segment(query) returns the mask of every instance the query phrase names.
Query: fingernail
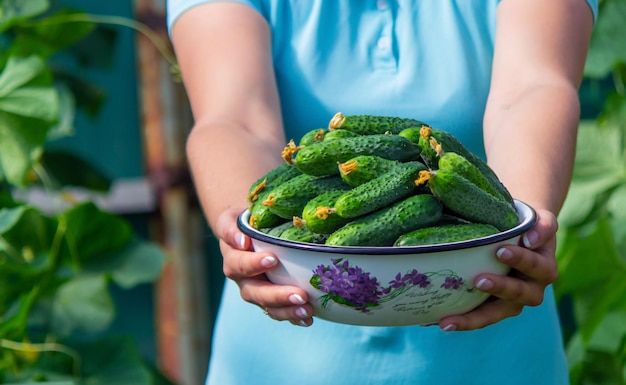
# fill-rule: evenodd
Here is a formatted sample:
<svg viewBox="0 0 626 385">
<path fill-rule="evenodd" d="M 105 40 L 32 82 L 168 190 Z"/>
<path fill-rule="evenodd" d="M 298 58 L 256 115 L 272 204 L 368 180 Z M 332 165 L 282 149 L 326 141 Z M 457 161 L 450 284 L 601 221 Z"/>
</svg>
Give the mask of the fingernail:
<svg viewBox="0 0 626 385">
<path fill-rule="evenodd" d="M 289 301 L 293 304 L 297 305 L 301 305 L 305 303 L 305 302 L 302 297 L 298 294 L 293 294 L 289 296 Z"/>
<path fill-rule="evenodd" d="M 298 317 L 301 318 L 308 318 L 308 313 L 304 307 L 298 307 L 295 312 Z"/>
<path fill-rule="evenodd" d="M 456 330 L 457 326 L 453 324 L 450 324 L 441 329 L 447 332 L 449 331 L 453 331 Z"/>
<path fill-rule="evenodd" d="M 537 242 L 538 238 L 538 233 L 535 231 L 530 231 L 523 236 L 523 242 L 525 247 L 529 248 L 531 247 Z"/>
<path fill-rule="evenodd" d="M 240 249 L 245 249 L 245 244 L 246 242 L 245 235 L 241 233 L 236 233 L 235 236 L 235 240 L 237 244 L 238 244 Z"/>
<path fill-rule="evenodd" d="M 493 288 L 493 286 L 494 286 L 492 281 L 486 278 L 482 278 L 477 284 L 476 287 L 482 290 L 489 290 Z"/>
<path fill-rule="evenodd" d="M 277 264 L 277 260 L 275 257 L 271 256 L 266 256 L 262 258 L 261 262 L 262 266 L 267 268 L 275 266 Z"/>
<path fill-rule="evenodd" d="M 500 260 L 505 261 L 509 260 L 513 257 L 513 253 L 509 250 L 506 248 L 501 248 L 497 250 L 496 255 Z"/>
<path fill-rule="evenodd" d="M 308 325 L 307 324 L 304 320 L 303 320 L 301 320 L 298 322 L 299 326 L 306 327 L 310 326 Z"/>
</svg>

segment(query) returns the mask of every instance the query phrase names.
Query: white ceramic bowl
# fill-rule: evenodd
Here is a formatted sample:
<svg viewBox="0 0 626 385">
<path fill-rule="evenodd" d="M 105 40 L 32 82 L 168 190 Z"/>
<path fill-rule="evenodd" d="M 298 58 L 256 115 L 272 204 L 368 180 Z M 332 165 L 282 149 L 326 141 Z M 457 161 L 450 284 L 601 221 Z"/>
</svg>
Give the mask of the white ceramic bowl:
<svg viewBox="0 0 626 385">
<path fill-rule="evenodd" d="M 483 273 L 508 274 L 509 268 L 495 259 L 495 249 L 504 244 L 517 244 L 522 233 L 530 229 L 536 221 L 536 213 L 531 207 L 521 201 L 514 201 L 521 222 L 514 228 L 491 236 L 460 242 L 423 246 L 399 247 L 338 247 L 289 241 L 270 236 L 254 229 L 248 225 L 249 213 L 246 209 L 239 217 L 238 225 L 242 232 L 251 237 L 255 251 L 270 251 L 281 261 L 277 268 L 266 274 L 273 283 L 298 286 L 306 291 L 313 306 L 315 316 L 329 321 L 355 325 L 380 326 L 425 325 L 435 323 L 444 316 L 464 313 L 480 305 L 488 296 L 475 288 L 472 283 L 477 275 Z"/>
</svg>

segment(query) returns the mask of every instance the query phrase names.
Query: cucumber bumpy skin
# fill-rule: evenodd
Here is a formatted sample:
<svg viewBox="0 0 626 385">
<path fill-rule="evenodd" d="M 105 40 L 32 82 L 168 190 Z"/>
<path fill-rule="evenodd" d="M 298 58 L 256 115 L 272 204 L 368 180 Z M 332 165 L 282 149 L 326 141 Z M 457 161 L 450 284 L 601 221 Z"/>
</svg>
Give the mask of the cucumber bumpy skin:
<svg viewBox="0 0 626 385">
<path fill-rule="evenodd" d="M 299 242 L 319 244 L 324 244 L 329 235 L 323 234 L 315 233 L 311 231 L 306 227 L 300 227 L 295 225 L 285 229 L 279 236 L 279 238 L 292 241 Z"/>
<path fill-rule="evenodd" d="M 304 208 L 307 202 L 319 194 L 332 190 L 347 190 L 351 188 L 339 176 L 317 177 L 305 174 L 302 174 L 294 178 L 281 184 L 273 189 L 271 191 L 265 200 L 263 200 L 263 205 L 267 206 L 275 214 L 286 219 L 290 219 L 296 216 L 301 216 Z"/>
<path fill-rule="evenodd" d="M 519 222 L 516 210 L 510 204 L 492 196 L 463 177 L 452 171 L 438 169 L 440 170 L 420 171 L 418 179 L 414 182 L 418 185 L 427 184 L 431 191 L 443 204 L 447 208 L 459 216 L 472 222 L 494 225 L 499 231 L 504 231 L 516 226 Z"/>
<path fill-rule="evenodd" d="M 491 180 L 484 175 L 473 163 L 463 156 L 453 152 L 443 152 L 442 148 L 434 138 L 431 139 L 431 144 L 435 149 L 439 157 L 438 164 L 438 169 L 448 170 L 456 173 L 462 176 L 496 198 L 506 202 L 514 206 L 513 202 L 509 201 L 510 195 L 503 195 L 498 187 L 493 184 Z"/>
<path fill-rule="evenodd" d="M 282 163 L 271 170 L 252 184 L 249 190 L 247 199 L 248 201 L 248 207 L 250 208 L 253 202 L 257 200 L 258 196 L 262 191 L 270 189 L 301 174 L 301 172 L 296 168 L 286 163 Z"/>
<path fill-rule="evenodd" d="M 389 206 L 357 219 L 347 224 L 331 234 L 326 241 L 325 245 L 338 246 L 391 246 L 400 235 L 407 233 L 418 228 L 430 226 L 438 221 L 442 214 L 442 204 L 433 196 L 429 194 L 417 194 L 409 197 L 393 205 Z"/>
<path fill-rule="evenodd" d="M 344 190 L 336 190 L 323 193 L 310 200 L 305 206 L 302 212 L 302 219 L 306 227 L 312 232 L 322 234 L 329 234 L 333 232 L 350 221 L 350 219 L 340 217 L 333 208 L 337 199 L 344 194 Z"/>
<path fill-rule="evenodd" d="M 306 133 L 301 137 L 299 142 L 299 146 L 304 146 L 309 145 L 316 142 L 320 142 L 324 140 L 325 135 L 330 131 L 325 128 L 317 128 Z"/>
<path fill-rule="evenodd" d="M 432 226 L 414 230 L 408 233 L 402 235 L 394 242 L 394 246 L 413 246 L 430 245 L 457 242 L 480 238 L 496 234 L 500 231 L 493 226 L 487 224 L 471 223 L 464 224 L 452 224 L 441 226 Z"/>
<path fill-rule="evenodd" d="M 423 126 L 420 130 L 420 139 L 418 144 L 421 149 L 421 156 L 427 166 L 434 168 L 438 168 L 438 157 L 437 152 L 433 147 L 431 140 L 433 138 L 440 144 L 443 151 L 456 153 L 464 157 L 478 168 L 485 177 L 491 181 L 491 183 L 510 204 L 513 205 L 513 199 L 509 192 L 499 179 L 491 167 L 484 161 L 473 153 L 459 140 L 451 134 L 443 130 L 434 128 L 427 126 Z"/>
<path fill-rule="evenodd" d="M 344 116 L 341 112 L 337 112 L 332 118 L 329 123 L 329 130 L 344 129 L 363 135 L 381 134 L 388 133 L 397 134 L 404 129 L 408 127 L 419 126 L 423 125 L 424 123 L 415 119 L 407 118 L 367 115 L 350 115 Z"/>
<path fill-rule="evenodd" d="M 285 219 L 272 212 L 269 207 L 264 205 L 263 202 L 268 197 L 272 190 L 265 190 L 260 193 L 255 201 L 250 205 L 249 210 L 250 211 L 249 224 L 252 228 L 259 229 L 273 227 L 285 221 Z"/>
<path fill-rule="evenodd" d="M 304 174 L 319 176 L 339 175 L 338 163 L 342 163 L 359 155 L 376 155 L 388 159 L 402 161 L 418 160 L 421 151 L 418 145 L 403 137 L 391 134 L 381 134 L 379 135 L 364 135 L 314 143 L 305 147 L 296 146 L 291 140 L 283 151 L 282 156 L 285 161 L 292 164 Z"/>
<path fill-rule="evenodd" d="M 335 203 L 334 209 L 339 216 L 346 218 L 355 218 L 361 216 L 390 205 L 413 194 L 417 191 L 417 187 L 414 182 L 418 177 L 420 171 L 426 170 L 426 166 L 416 160 L 410 162 L 400 163 L 387 172 L 376 178 L 368 182 L 362 184 L 344 193 Z"/>
<path fill-rule="evenodd" d="M 399 161 L 386 159 L 378 156 L 370 155 L 360 155 L 338 165 L 340 177 L 348 184 L 355 187 L 371 180 L 381 175 L 400 163 Z"/>
</svg>

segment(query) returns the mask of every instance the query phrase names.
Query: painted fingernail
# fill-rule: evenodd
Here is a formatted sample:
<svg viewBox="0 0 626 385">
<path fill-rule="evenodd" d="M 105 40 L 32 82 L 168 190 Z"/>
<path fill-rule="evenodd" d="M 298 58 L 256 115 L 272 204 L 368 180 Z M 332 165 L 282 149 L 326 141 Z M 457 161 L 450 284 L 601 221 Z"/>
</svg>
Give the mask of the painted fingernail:
<svg viewBox="0 0 626 385">
<path fill-rule="evenodd" d="M 298 294 L 293 294 L 289 296 L 289 301 L 293 304 L 297 305 L 301 305 L 305 303 L 305 302 L 302 297 Z"/>
<path fill-rule="evenodd" d="M 513 257 L 513 253 L 509 250 L 506 248 L 501 248 L 497 250 L 496 255 L 498 258 L 499 259 L 505 261 L 509 260 Z"/>
<path fill-rule="evenodd" d="M 308 313 L 304 307 L 298 307 L 295 312 L 298 317 L 301 318 L 308 318 Z"/>
<path fill-rule="evenodd" d="M 277 264 L 277 260 L 275 257 L 271 256 L 266 256 L 262 258 L 261 263 L 262 266 L 267 268 L 275 266 Z"/>
<path fill-rule="evenodd" d="M 482 290 L 488 290 L 492 289 L 494 285 L 492 281 L 486 278 L 482 278 L 484 279 L 479 280 L 476 286 L 478 288 Z"/>
<path fill-rule="evenodd" d="M 309 326 L 304 320 L 300 320 L 298 323 L 298 325 L 303 327 L 307 327 Z"/>
<path fill-rule="evenodd" d="M 449 331 L 453 331 L 456 330 L 457 326 L 453 324 L 450 324 L 441 329 L 447 332 Z"/>
<path fill-rule="evenodd" d="M 246 242 L 245 235 L 241 233 L 236 233 L 235 236 L 235 240 L 237 244 L 238 244 L 240 249 L 245 249 L 245 244 Z"/>
<path fill-rule="evenodd" d="M 529 248 L 531 247 L 537 242 L 538 238 L 538 233 L 535 231 L 530 231 L 523 236 L 523 242 L 525 247 Z"/>
</svg>

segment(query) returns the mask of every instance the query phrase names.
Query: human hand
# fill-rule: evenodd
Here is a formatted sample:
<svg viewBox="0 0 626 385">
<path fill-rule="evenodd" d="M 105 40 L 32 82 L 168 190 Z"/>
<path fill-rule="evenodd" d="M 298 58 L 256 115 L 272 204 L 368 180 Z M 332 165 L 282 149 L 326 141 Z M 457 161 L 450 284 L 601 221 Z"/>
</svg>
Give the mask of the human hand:
<svg viewBox="0 0 626 385">
<path fill-rule="evenodd" d="M 462 315 L 445 317 L 439 321 L 440 328 L 445 331 L 461 331 L 477 329 L 493 324 L 507 318 L 519 315 L 525 306 L 538 306 L 543 302 L 545 288 L 557 279 L 558 271 L 555 255 L 556 249 L 556 234 L 558 226 L 556 216 L 548 210 L 537 210 L 537 224 L 521 237 L 523 245 L 507 245 L 497 250 L 496 255 L 498 260 L 510 266 L 514 270 L 507 276 L 501 276 L 493 274 L 482 274 L 476 277 L 474 285 L 478 289 L 493 296 L 474 310 Z"/>
<path fill-rule="evenodd" d="M 313 308 L 308 302 L 306 291 L 294 286 L 277 285 L 270 282 L 264 273 L 277 267 L 279 262 L 275 256 L 266 252 L 253 252 L 250 239 L 239 230 L 236 224 L 237 216 L 241 213 L 242 209 L 229 209 L 220 215 L 214 230 L 219 240 L 220 249 L 223 257 L 223 269 L 225 276 L 238 284 L 241 296 L 245 301 L 255 304 L 262 308 L 267 315 L 276 320 L 289 320 L 293 325 L 310 326 L 313 322 Z"/>
</svg>

